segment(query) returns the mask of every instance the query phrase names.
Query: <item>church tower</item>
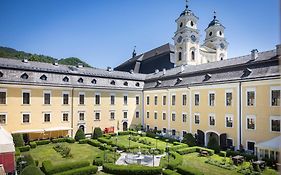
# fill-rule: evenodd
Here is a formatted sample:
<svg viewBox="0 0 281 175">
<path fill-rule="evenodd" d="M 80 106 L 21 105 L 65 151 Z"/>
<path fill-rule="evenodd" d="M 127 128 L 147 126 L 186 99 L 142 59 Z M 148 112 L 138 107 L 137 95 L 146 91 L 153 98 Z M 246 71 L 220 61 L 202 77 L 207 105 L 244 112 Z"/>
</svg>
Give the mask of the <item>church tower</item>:
<svg viewBox="0 0 281 175">
<path fill-rule="evenodd" d="M 174 62 L 176 66 L 179 66 L 187 64 L 194 65 L 202 63 L 199 59 L 199 46 L 200 48 L 199 41 L 199 31 L 197 28 L 197 22 L 199 18 L 195 16 L 193 12 L 188 8 L 188 4 L 186 4 L 186 6 L 185 10 L 181 13 L 179 18 L 176 20 L 177 26 L 177 30 L 173 38 L 175 46 L 175 58 Z"/>
<path fill-rule="evenodd" d="M 216 56 L 213 58 L 209 58 L 207 61 L 209 62 L 222 60 L 227 59 L 227 51 L 228 43 L 225 38 L 224 33 L 225 27 L 218 21 L 216 16 L 216 12 L 214 12 L 214 16 L 213 20 L 209 23 L 208 27 L 205 29 L 206 35 L 203 46 L 208 48 L 216 53 Z M 208 60 L 211 59 L 213 60 Z"/>
</svg>

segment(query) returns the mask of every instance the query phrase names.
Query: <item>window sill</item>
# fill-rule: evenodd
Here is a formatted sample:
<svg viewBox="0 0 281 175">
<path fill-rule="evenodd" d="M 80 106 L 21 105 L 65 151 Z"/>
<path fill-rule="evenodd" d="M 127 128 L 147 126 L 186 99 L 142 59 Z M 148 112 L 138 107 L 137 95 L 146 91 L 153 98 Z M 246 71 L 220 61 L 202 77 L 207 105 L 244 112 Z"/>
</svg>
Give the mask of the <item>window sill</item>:
<svg viewBox="0 0 281 175">
<path fill-rule="evenodd" d="M 96 119 L 93 121 L 102 121 L 100 119 Z"/>
<path fill-rule="evenodd" d="M 5 103 L 7 104 L 0 104 L 0 106 L 7 106 L 9 104 Z"/>
<path fill-rule="evenodd" d="M 23 104 L 20 106 L 31 106 L 31 104 Z"/>
<path fill-rule="evenodd" d="M 23 125 L 27 125 L 32 124 L 30 122 L 28 123 L 20 123 Z"/>
</svg>

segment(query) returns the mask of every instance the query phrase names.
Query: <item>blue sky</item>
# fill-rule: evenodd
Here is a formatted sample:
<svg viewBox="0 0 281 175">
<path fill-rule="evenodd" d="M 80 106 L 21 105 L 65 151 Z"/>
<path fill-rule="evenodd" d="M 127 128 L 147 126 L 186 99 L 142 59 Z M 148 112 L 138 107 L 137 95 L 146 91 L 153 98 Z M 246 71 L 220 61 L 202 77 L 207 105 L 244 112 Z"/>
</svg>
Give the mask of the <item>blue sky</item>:
<svg viewBox="0 0 281 175">
<path fill-rule="evenodd" d="M 104 68 L 108 66 L 114 67 L 121 63 L 130 57 L 134 46 L 137 45 L 137 53 L 141 53 L 149 50 L 169 42 L 173 43 L 172 38 L 176 28 L 175 20 L 185 8 L 185 0 L 66 0 L 0 0 L 0 45 L 10 47 L 28 52 L 52 56 L 57 58 L 70 57 L 72 56 L 81 58 L 92 66 L 97 67 Z M 201 44 L 205 36 L 204 30 L 212 19 L 213 11 L 217 10 L 217 17 L 226 28 L 226 38 L 230 45 L 228 51 L 230 57 L 238 56 L 249 54 L 251 50 L 255 48 L 261 51 L 272 49 L 280 42 L 280 23 L 279 0 L 191 0 L 189 4 L 190 9 L 199 17 L 199 27 L 201 34 Z"/>
</svg>

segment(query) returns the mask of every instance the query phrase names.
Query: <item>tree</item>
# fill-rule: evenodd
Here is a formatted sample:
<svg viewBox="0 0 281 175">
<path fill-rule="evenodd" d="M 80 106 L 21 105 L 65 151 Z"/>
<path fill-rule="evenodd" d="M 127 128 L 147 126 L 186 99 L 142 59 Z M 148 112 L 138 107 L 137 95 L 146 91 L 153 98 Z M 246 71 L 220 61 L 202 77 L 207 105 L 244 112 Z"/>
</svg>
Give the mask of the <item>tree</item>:
<svg viewBox="0 0 281 175">
<path fill-rule="evenodd" d="M 208 145 L 206 146 L 210 149 L 212 149 L 216 152 L 214 153 L 219 153 L 220 151 L 220 147 L 216 138 L 211 136 L 209 139 Z"/>
<path fill-rule="evenodd" d="M 85 135 L 82 129 L 80 128 L 79 128 L 76 133 L 75 136 L 75 140 L 78 141 L 82 139 L 85 139 Z"/>
<path fill-rule="evenodd" d="M 12 134 L 13 140 L 16 147 L 20 147 L 25 145 L 24 144 L 23 135 L 21 134 Z"/>
<path fill-rule="evenodd" d="M 196 140 L 192 134 L 191 133 L 187 133 L 184 137 L 182 142 L 188 144 L 190 146 L 195 146 L 196 144 Z"/>
<path fill-rule="evenodd" d="M 94 130 L 92 137 L 94 139 L 96 139 L 102 136 L 103 134 L 103 133 L 100 127 L 95 127 Z"/>
</svg>

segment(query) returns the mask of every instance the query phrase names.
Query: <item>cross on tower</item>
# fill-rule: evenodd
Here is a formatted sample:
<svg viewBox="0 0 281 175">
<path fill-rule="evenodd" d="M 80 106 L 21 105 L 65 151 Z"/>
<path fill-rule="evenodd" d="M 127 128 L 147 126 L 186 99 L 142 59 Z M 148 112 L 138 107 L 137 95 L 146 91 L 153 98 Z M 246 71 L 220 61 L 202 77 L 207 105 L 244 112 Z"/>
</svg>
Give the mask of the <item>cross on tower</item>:
<svg viewBox="0 0 281 175">
<path fill-rule="evenodd" d="M 216 11 L 212 12 L 214 13 L 214 19 L 216 19 L 216 13 L 217 15 Z"/>
<path fill-rule="evenodd" d="M 186 0 L 186 9 L 188 9 L 188 6 L 189 0 Z"/>
</svg>

